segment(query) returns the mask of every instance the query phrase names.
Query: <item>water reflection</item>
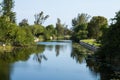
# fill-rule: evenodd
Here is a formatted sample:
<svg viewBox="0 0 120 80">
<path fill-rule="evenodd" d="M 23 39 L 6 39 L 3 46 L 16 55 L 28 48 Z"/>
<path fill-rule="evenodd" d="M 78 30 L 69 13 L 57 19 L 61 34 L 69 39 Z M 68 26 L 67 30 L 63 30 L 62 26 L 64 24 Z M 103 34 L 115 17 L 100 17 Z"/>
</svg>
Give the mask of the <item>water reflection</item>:
<svg viewBox="0 0 120 80">
<path fill-rule="evenodd" d="M 56 56 L 59 56 L 60 52 L 60 50 L 61 46 L 59 45 L 57 45 L 55 46 Z"/>
<path fill-rule="evenodd" d="M 115 71 L 111 68 L 109 68 L 104 65 L 100 63 L 95 62 L 95 60 L 88 60 L 88 59 L 85 61 L 86 56 L 92 52 L 84 48 L 78 44 L 79 45 L 73 44 L 72 43 L 72 42 L 67 43 L 65 42 L 40 42 L 38 46 L 33 47 L 29 48 L 17 48 L 15 49 L 11 52 L 7 53 L 0 52 L 0 80 L 81 80 L 79 79 L 88 80 L 109 80 L 114 77 L 114 78 L 119 79 L 119 72 Z M 77 63 L 74 62 L 76 61 Z"/>
<path fill-rule="evenodd" d="M 39 53 L 40 54 L 35 54 L 33 58 L 33 60 L 35 60 L 40 63 L 42 62 L 42 58 L 43 59 L 47 61 L 47 57 L 43 54 Z"/>
<path fill-rule="evenodd" d="M 106 62 L 100 62 L 92 59 L 88 59 L 87 61 L 86 59 L 87 65 L 92 72 L 96 74 L 99 73 L 100 75 L 100 80 L 119 80 L 120 78 L 120 66 L 113 66 L 114 64 L 109 65 L 109 64 L 104 63 Z M 117 65 L 120 64 L 120 62 L 118 62 Z M 116 62 L 115 61 L 115 63 L 116 63 Z"/>
<path fill-rule="evenodd" d="M 92 54 L 92 52 L 91 51 L 86 49 L 78 44 L 75 44 L 74 42 L 72 50 L 71 57 L 77 61 L 75 62 L 82 63 L 85 58 L 89 52 L 90 53 Z"/>
<path fill-rule="evenodd" d="M 24 61 L 28 60 L 31 54 L 35 53 L 35 55 L 39 55 L 38 54 L 38 53 L 42 53 L 44 50 L 44 46 L 34 46 L 36 47 L 26 48 L 17 48 L 15 49 L 11 52 L 0 52 L 0 80 L 11 80 L 11 77 L 10 76 L 12 72 L 12 67 L 11 63 L 13 63 L 19 61 Z M 38 57 L 40 56 L 36 56 Z"/>
<path fill-rule="evenodd" d="M 0 62 L 0 80 L 10 80 L 10 77 L 11 69 L 9 65 L 10 64 Z"/>
</svg>

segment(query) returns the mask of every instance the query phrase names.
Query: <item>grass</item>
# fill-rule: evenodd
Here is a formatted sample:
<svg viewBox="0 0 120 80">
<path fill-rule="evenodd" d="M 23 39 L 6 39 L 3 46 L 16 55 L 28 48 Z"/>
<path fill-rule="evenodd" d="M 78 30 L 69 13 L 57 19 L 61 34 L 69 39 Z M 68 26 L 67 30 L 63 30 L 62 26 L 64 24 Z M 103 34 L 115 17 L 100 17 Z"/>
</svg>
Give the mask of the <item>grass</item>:
<svg viewBox="0 0 120 80">
<path fill-rule="evenodd" d="M 102 44 L 96 42 L 96 40 L 94 39 L 85 39 L 80 41 L 83 41 L 81 42 L 87 43 L 91 45 L 93 45 L 98 47 Z"/>
</svg>

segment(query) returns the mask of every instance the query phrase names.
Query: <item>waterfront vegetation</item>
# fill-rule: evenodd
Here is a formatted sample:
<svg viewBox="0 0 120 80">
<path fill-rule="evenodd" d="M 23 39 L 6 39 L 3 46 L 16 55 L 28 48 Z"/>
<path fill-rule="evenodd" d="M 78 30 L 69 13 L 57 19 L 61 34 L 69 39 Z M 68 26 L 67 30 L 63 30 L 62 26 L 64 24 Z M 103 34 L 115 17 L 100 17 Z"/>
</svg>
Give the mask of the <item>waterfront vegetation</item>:
<svg viewBox="0 0 120 80">
<path fill-rule="evenodd" d="M 31 25 L 29 24 L 27 19 L 23 19 L 19 24 L 16 24 L 16 18 L 15 14 L 17 13 L 13 12 L 14 6 L 14 1 L 12 0 L 3 0 L 3 1 L 0 6 L 0 44 L 2 48 L 2 45 L 9 46 L 13 46 L 17 47 L 19 46 L 23 47 L 27 46 L 36 45 L 36 42 L 40 41 L 51 40 L 57 39 L 70 38 L 65 36 L 70 36 L 71 32 L 68 28 L 67 25 L 61 23 L 61 21 L 58 17 L 56 24 L 56 26 L 55 26 L 51 24 L 47 26 L 44 26 L 43 24 L 48 17 L 49 19 L 49 15 L 44 15 L 44 12 L 42 11 L 39 13 L 35 14 L 35 20 L 33 25 Z"/>
<path fill-rule="evenodd" d="M 79 13 L 77 17 L 76 17 L 71 20 L 73 28 L 72 26 L 71 30 L 67 25 L 62 23 L 60 19 L 61 18 L 57 18 L 56 25 L 52 24 L 45 26 L 43 24 L 49 17 L 49 15 L 45 15 L 43 11 L 39 13 L 35 14 L 35 19 L 34 24 L 30 25 L 27 19 L 23 19 L 18 25 L 16 22 L 16 14 L 13 10 L 14 6 L 14 0 L 3 0 L 0 5 L 0 58 L 1 58 L 0 62 L 6 61 L 7 62 L 14 62 L 20 59 L 23 60 L 27 60 L 29 57 L 29 55 L 35 52 L 36 53 L 37 59 L 40 63 L 41 61 L 41 57 L 47 60 L 47 59 L 44 55 L 42 56 L 37 55 L 40 51 L 41 54 L 44 50 L 43 48 L 38 50 L 38 47 L 37 42 L 51 40 L 59 40 L 69 39 L 75 42 L 72 47 L 73 48 L 73 52 L 71 53 L 71 57 L 76 58 L 80 64 L 83 60 L 83 57 L 87 59 L 87 62 L 89 66 L 93 67 L 93 65 L 95 65 L 94 70 L 96 71 L 104 67 L 103 66 L 103 65 L 113 70 L 118 71 L 120 70 L 120 63 L 119 65 L 120 57 L 120 11 L 117 12 L 114 18 L 111 19 L 112 22 L 109 26 L 108 23 L 107 19 L 103 16 L 94 16 L 90 18 L 90 15 L 89 15 L 85 13 Z M 80 45 L 76 44 L 80 42 L 80 41 L 84 42 L 99 48 L 96 52 L 91 54 L 91 51 L 85 49 Z M 58 49 L 62 46 L 60 46 L 56 45 L 57 49 Z M 11 53 L 9 54 L 5 54 L 4 56 L 4 53 Z M 91 66 L 90 63 L 94 63 Z M 107 66 L 105 65 L 103 64 L 107 64 Z M 95 69 L 98 68 L 99 66 L 99 69 Z M 25 56 L 24 54 L 25 51 Z M 56 54 L 57 55 L 60 53 Z M 99 65 L 96 64 L 98 63 Z"/>
<path fill-rule="evenodd" d="M 83 39 L 85 40 L 80 40 L 80 41 L 94 46 L 99 47 L 100 47 L 101 44 L 99 43 L 94 39 Z"/>
<path fill-rule="evenodd" d="M 84 13 L 78 14 L 78 16 L 72 19 L 72 26 L 74 26 L 70 29 L 67 28 L 69 27 L 65 24 L 62 24 L 60 18 L 57 18 L 57 21 L 55 26 L 52 24 L 45 26 L 43 24 L 49 17 L 49 15 L 45 15 L 43 11 L 42 11 L 39 13 L 35 14 L 35 20 L 33 25 L 31 25 L 29 24 L 27 19 L 23 19 L 19 24 L 16 24 L 16 19 L 15 12 L 13 12 L 14 6 L 14 1 L 12 0 L 3 0 L 3 1 L 0 6 L 0 45 L 0 50 L 3 49 L 11 49 L 14 47 L 12 46 L 19 47 L 23 47 L 27 46 L 36 45 L 36 42 L 40 41 L 51 40 L 64 39 L 68 39 L 70 38 L 73 42 L 77 42 L 82 41 L 91 45 L 97 46 L 101 47 L 99 51 L 97 52 L 100 52 L 100 55 L 104 54 L 104 56 L 107 54 L 114 53 L 116 52 L 118 56 L 119 52 L 119 42 L 120 42 L 119 38 L 119 34 L 120 16 L 119 18 L 120 11 L 116 13 L 115 19 L 114 17 L 112 20 L 112 21 L 111 25 L 108 25 L 108 23 L 107 18 L 106 18 L 102 16 L 93 16 L 90 20 L 90 15 Z M 9 3 L 6 2 L 9 1 Z M 6 46 L 3 46 L 4 45 Z"/>
</svg>

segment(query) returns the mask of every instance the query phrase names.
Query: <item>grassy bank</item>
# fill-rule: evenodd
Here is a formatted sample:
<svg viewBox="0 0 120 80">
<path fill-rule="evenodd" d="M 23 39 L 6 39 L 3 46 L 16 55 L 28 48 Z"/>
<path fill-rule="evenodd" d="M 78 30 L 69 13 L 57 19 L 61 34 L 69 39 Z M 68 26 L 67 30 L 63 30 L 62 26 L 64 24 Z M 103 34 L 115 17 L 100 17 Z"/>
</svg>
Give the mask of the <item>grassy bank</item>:
<svg viewBox="0 0 120 80">
<path fill-rule="evenodd" d="M 77 43 L 73 43 L 72 48 L 73 46 L 73 50 L 74 50 L 79 54 L 86 55 L 90 54 L 89 55 L 93 54 L 93 51 L 91 51 Z"/>
<path fill-rule="evenodd" d="M 80 41 L 94 46 L 98 47 L 102 44 L 98 43 L 96 43 L 98 42 L 94 39 L 85 39 Z"/>
</svg>

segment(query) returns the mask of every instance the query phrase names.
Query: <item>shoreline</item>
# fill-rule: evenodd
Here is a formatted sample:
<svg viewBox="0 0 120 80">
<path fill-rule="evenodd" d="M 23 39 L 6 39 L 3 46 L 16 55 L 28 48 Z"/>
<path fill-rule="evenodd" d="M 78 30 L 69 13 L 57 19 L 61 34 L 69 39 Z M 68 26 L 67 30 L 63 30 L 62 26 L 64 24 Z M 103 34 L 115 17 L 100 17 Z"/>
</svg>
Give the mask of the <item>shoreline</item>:
<svg viewBox="0 0 120 80">
<path fill-rule="evenodd" d="M 95 52 L 99 49 L 99 47 L 86 43 L 82 41 L 78 42 L 81 43 L 79 44 L 86 48 Z"/>
</svg>

